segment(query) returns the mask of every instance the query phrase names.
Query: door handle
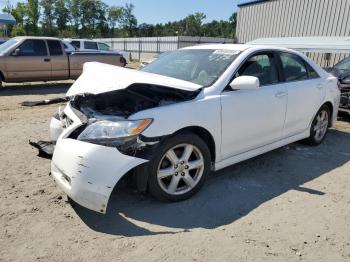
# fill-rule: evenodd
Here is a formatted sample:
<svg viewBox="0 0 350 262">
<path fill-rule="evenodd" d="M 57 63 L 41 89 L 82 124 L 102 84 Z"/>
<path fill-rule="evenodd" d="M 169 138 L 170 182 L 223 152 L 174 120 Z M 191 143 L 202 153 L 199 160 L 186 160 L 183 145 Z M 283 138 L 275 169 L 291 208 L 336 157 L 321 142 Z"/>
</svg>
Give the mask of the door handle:
<svg viewBox="0 0 350 262">
<path fill-rule="evenodd" d="M 46 58 L 45 57 L 44 62 L 50 62 L 51 61 L 50 58 Z"/>
<path fill-rule="evenodd" d="M 287 95 L 287 93 L 283 91 L 279 92 L 278 91 L 275 95 L 275 97 L 280 98 L 281 98 Z"/>
</svg>

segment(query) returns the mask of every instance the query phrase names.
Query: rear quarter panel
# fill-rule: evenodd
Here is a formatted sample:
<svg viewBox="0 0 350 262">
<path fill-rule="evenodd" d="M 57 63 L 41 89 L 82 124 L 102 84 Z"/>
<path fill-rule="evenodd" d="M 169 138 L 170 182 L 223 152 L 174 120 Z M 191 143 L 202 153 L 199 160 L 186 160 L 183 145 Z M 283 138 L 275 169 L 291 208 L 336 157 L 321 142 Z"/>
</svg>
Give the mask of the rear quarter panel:
<svg viewBox="0 0 350 262">
<path fill-rule="evenodd" d="M 332 103 L 333 107 L 332 124 L 333 125 L 337 119 L 338 112 L 340 103 L 340 90 L 339 90 L 337 85 L 338 79 L 335 77 L 331 75 L 329 75 L 326 79 L 326 87 L 327 85 L 325 99 L 324 103 L 328 102 Z"/>
</svg>

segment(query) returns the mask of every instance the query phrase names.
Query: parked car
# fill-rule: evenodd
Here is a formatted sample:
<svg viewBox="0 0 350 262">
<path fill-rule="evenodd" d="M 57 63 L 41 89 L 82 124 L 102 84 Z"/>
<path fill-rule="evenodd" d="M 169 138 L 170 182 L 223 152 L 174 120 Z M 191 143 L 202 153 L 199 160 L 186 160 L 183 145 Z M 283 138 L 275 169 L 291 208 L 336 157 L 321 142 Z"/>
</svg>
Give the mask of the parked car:
<svg viewBox="0 0 350 262">
<path fill-rule="evenodd" d="M 152 58 L 141 62 L 140 65 L 140 69 L 144 68 L 144 67 L 158 59 L 160 57 L 165 55 L 169 53 L 170 52 L 161 52 L 163 53 L 158 53 L 153 56 Z"/>
<path fill-rule="evenodd" d="M 328 68 L 326 70 L 338 78 L 340 87 L 341 93 L 340 107 L 341 111 L 345 111 L 349 113 L 350 113 L 350 57 L 347 57 L 336 64 L 334 67 Z"/>
<path fill-rule="evenodd" d="M 105 214 L 112 190 L 121 178 L 128 174 L 134 175 L 137 187 L 142 191 L 148 191 L 158 199 L 170 201 L 179 201 L 191 197 L 202 187 L 211 170 L 215 171 L 296 141 L 302 140 L 311 145 L 320 145 L 324 139 L 328 129 L 336 120 L 340 96 L 336 78 L 326 72 L 311 60 L 298 52 L 281 48 L 254 47 L 245 45 L 204 45 L 178 50 L 160 58 L 140 71 L 93 63 L 86 64 L 82 75 L 66 93 L 70 100 L 63 112 L 51 120 L 51 136 L 53 141 L 57 141 L 53 156 L 51 173 L 58 184 L 73 200 L 85 207 Z"/>
<path fill-rule="evenodd" d="M 15 37 L 0 45 L 0 82 L 14 82 L 37 81 L 63 80 L 68 79 L 76 79 L 82 72 L 84 63 L 94 61 L 102 62 L 108 64 L 122 66 L 122 59 L 121 55 L 115 54 L 89 53 L 83 52 L 75 52 L 68 54 L 65 52 L 61 40 L 56 38 L 42 37 Z"/>
<path fill-rule="evenodd" d="M 125 67 L 127 65 L 126 64 L 130 63 L 129 52 L 124 52 L 126 51 L 112 49 L 108 44 L 101 42 L 93 40 L 83 39 L 64 39 L 63 41 L 66 43 L 70 43 L 76 50 L 81 51 L 94 51 L 109 52 L 118 53 L 122 55 L 124 59 L 123 62 Z"/>
<path fill-rule="evenodd" d="M 64 40 L 62 41 L 64 48 L 64 49 L 66 53 L 70 53 L 78 51 L 80 51 L 72 45 L 69 41 Z"/>
</svg>

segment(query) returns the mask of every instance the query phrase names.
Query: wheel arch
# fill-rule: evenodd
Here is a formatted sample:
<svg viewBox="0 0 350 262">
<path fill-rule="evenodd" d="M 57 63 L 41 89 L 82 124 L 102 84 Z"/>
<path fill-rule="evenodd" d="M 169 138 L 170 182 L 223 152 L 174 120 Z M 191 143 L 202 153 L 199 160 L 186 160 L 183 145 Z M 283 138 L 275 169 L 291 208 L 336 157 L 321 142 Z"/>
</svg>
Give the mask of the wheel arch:
<svg viewBox="0 0 350 262">
<path fill-rule="evenodd" d="M 333 116 L 334 109 L 333 104 L 329 101 L 328 101 L 324 103 L 323 104 L 320 108 L 324 107 L 322 106 L 327 106 L 330 112 L 330 120 L 332 120 Z M 329 127 L 330 127 L 332 126 L 332 122 L 334 121 L 329 121 Z"/>
<path fill-rule="evenodd" d="M 216 156 L 216 146 L 214 138 L 208 130 L 202 127 L 198 126 L 188 126 L 183 128 L 182 128 L 172 134 L 168 136 L 164 136 L 163 139 L 170 136 L 177 135 L 183 133 L 192 133 L 196 135 L 202 139 L 204 143 L 208 146 L 210 152 L 211 162 L 215 164 Z M 148 163 L 146 163 L 141 165 L 134 168 L 129 174 L 133 177 L 134 183 L 140 192 L 146 192 L 147 190 L 149 179 L 149 174 Z M 153 152 L 152 150 L 146 153 L 146 155 L 152 154 Z"/>
<path fill-rule="evenodd" d="M 177 134 L 186 132 L 190 132 L 200 137 L 207 145 L 209 149 L 211 157 L 211 162 L 215 162 L 216 158 L 216 146 L 215 141 L 213 137 L 210 132 L 206 129 L 202 127 L 198 126 L 190 126 L 181 129 L 174 133 L 174 135 Z"/>
</svg>

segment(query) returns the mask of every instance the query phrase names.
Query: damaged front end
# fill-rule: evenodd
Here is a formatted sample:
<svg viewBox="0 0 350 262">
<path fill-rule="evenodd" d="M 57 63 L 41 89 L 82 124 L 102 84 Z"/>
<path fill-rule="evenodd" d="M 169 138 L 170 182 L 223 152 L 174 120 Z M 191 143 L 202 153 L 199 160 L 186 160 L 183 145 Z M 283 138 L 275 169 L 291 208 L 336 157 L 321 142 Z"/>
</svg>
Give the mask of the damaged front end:
<svg viewBox="0 0 350 262">
<path fill-rule="evenodd" d="M 146 145 L 142 140 L 149 140 L 146 138 L 142 139 L 141 133 L 152 123 L 153 119 L 128 120 L 130 116 L 140 111 L 186 101 L 192 100 L 199 94 L 200 90 L 192 91 L 181 90 L 172 88 L 148 84 L 134 84 L 125 89 L 94 95 L 90 94 L 78 95 L 72 98 L 70 105 L 76 110 L 82 114 L 84 118 L 82 121 L 84 125 L 72 133 L 71 137 L 83 141 L 97 144 L 105 146 L 115 147 L 122 152 L 131 155 L 135 155 L 137 150 Z"/>
<path fill-rule="evenodd" d="M 149 138 L 142 136 L 142 132 L 152 124 L 153 119 L 130 120 L 130 116 L 140 111 L 160 107 L 191 100 L 199 94 L 200 90 L 191 91 L 172 88 L 151 84 L 133 84 L 127 88 L 98 94 L 78 94 L 72 97 L 64 111 L 59 113 L 58 117 L 53 118 L 51 125 L 51 133 L 52 139 L 58 137 L 53 157 L 51 171 L 53 176 L 61 188 L 76 202 L 85 207 L 98 212 L 105 213 L 111 192 L 120 179 L 131 170 L 139 168 L 149 161 L 150 153 L 161 138 Z M 144 188 L 146 182 L 147 174 L 141 180 Z"/>
</svg>

